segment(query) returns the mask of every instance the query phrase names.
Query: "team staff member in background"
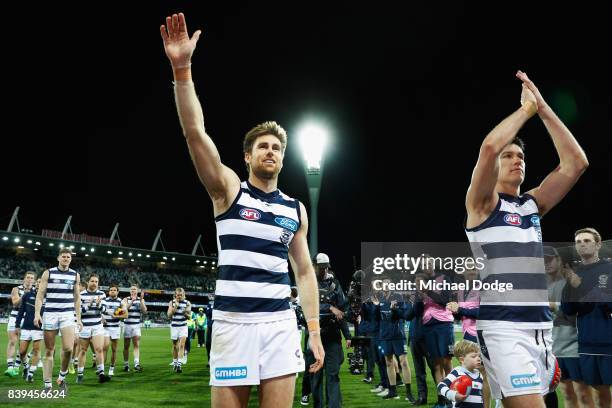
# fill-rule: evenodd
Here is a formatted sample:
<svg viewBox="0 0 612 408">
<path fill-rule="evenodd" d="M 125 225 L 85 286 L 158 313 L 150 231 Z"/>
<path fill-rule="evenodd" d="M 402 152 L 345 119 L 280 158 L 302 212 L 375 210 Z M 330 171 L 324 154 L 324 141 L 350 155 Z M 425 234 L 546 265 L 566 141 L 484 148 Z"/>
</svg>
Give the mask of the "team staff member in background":
<svg viewBox="0 0 612 408">
<path fill-rule="evenodd" d="M 248 179 L 242 182 L 234 171 L 222 163 L 219 153 L 212 139 L 206 132 L 202 110 L 192 79 L 191 59 L 201 32 L 197 31 L 189 38 L 184 14 L 168 16 L 160 29 L 165 51 L 173 70 L 176 105 L 184 137 L 197 172 L 212 201 L 216 226 L 219 257 L 211 357 L 212 407 L 242 407 L 248 403 L 251 385 L 258 385 L 259 403 L 262 407 L 288 407 L 292 405 L 296 375 L 305 369 L 294 314 L 287 301 L 290 293 L 289 260 L 300 291 L 303 309 L 308 321 L 310 345 L 317 362 L 309 369 L 318 371 L 323 362 L 323 349 L 321 345 L 316 292 L 316 279 L 308 253 L 307 236 L 308 220 L 305 205 L 281 192 L 277 185 L 287 143 L 287 133 L 275 122 L 261 123 L 247 133 L 243 141 L 243 157 L 248 173 Z"/>
<path fill-rule="evenodd" d="M 411 373 L 407 358 L 407 346 L 405 334 L 405 318 L 411 318 L 412 310 L 412 304 L 403 300 L 401 295 L 394 293 L 388 290 L 383 290 L 382 294 L 379 298 L 380 302 L 378 306 L 380 317 L 380 345 L 385 358 L 387 377 L 389 381 L 389 391 L 382 399 L 400 399 L 397 390 L 397 377 L 398 371 L 395 365 L 395 357 L 399 358 L 399 364 L 401 372 L 401 376 L 406 388 L 406 400 L 412 403 L 415 402 L 411 388 Z M 385 279 L 383 284 L 388 284 L 389 280 Z"/>
<path fill-rule="evenodd" d="M 578 350 L 580 361 L 580 369 L 584 383 L 594 388 L 599 408 L 608 408 L 612 405 L 610 389 L 612 381 L 612 262 L 608 259 L 601 259 L 599 253 L 601 246 L 601 235 L 593 228 L 583 228 L 575 232 L 575 248 L 581 259 L 580 264 L 576 267 L 575 276 L 570 271 L 568 280 L 570 284 L 565 286 L 562 298 L 561 310 L 568 315 L 577 317 L 578 343 Z"/>
<path fill-rule="evenodd" d="M 437 384 L 452 370 L 452 359 L 454 343 L 454 337 L 453 326 L 454 318 L 452 312 L 446 309 L 447 305 L 451 300 L 452 294 L 448 291 L 443 290 L 437 291 L 423 290 L 421 296 L 423 303 L 423 330 L 426 348 L 434 366 L 434 376 Z M 426 266 L 423 270 L 425 280 L 432 280 L 438 283 L 449 282 L 450 278 L 444 274 L 435 272 L 433 259 L 427 258 Z M 438 395 L 437 407 L 445 407 L 447 402 L 443 395 Z"/>
<path fill-rule="evenodd" d="M 26 292 L 30 291 L 35 280 L 35 274 L 32 272 L 26 272 L 24 279 L 22 284 L 12 289 L 10 298 L 12 307 L 7 328 L 8 337 L 7 350 L 7 368 L 4 374 L 10 377 L 16 377 L 19 373 L 19 368 L 21 364 L 19 353 L 16 353 L 16 347 L 19 341 L 19 337 L 15 330 L 20 327 L 14 325 L 22 297 Z M 18 358 L 15 361 L 15 356 Z"/>
<path fill-rule="evenodd" d="M 338 408 L 342 406 L 342 398 L 340 386 L 340 367 L 345 358 L 342 347 L 342 334 L 347 342 L 347 348 L 351 348 L 351 336 L 344 318 L 344 312 L 347 306 L 347 300 L 338 280 L 334 278 L 330 271 L 330 259 L 325 253 L 318 253 L 315 259 L 320 298 L 319 305 L 320 310 L 321 338 L 325 354 L 323 369 L 311 375 L 311 383 L 314 408 L 321 408 L 325 406 L 331 408 Z M 325 392 L 328 402 L 324 405 L 323 394 L 323 381 L 325 377 Z"/>
<path fill-rule="evenodd" d="M 198 344 L 198 348 L 205 346 L 206 330 L 207 326 L 207 317 L 204 312 L 204 308 L 200 307 L 194 319 L 196 324 L 196 328 Z"/>
</svg>

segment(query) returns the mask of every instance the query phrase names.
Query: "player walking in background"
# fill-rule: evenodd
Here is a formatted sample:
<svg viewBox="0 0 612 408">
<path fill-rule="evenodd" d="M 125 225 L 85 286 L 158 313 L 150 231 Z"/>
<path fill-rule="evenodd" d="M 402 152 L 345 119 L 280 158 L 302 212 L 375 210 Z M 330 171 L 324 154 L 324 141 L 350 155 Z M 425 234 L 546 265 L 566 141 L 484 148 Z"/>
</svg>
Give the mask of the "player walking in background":
<svg viewBox="0 0 612 408">
<path fill-rule="evenodd" d="M 140 296 L 138 296 L 138 286 L 134 284 L 130 288 L 130 296 L 126 297 L 122 302 L 122 309 L 127 310 L 128 316 L 124 321 L 124 347 L 123 351 L 124 367 L 125 372 L 129 372 L 129 354 L 130 342 L 133 346 L 134 370 L 138 372 L 143 371 L 140 362 L 140 352 L 141 322 L 142 314 L 147 312 L 147 308 L 144 299 L 145 290 L 141 290 Z"/>
</svg>

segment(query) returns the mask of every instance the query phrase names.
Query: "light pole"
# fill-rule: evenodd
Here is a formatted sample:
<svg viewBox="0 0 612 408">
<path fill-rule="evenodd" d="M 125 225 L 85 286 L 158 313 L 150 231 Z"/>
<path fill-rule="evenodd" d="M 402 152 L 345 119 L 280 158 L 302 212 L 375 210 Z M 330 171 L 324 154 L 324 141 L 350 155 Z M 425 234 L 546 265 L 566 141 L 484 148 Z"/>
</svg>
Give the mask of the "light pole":
<svg viewBox="0 0 612 408">
<path fill-rule="evenodd" d="M 309 234 L 309 246 L 311 258 L 314 258 L 318 251 L 318 219 L 317 210 L 322 177 L 322 171 L 323 155 L 327 141 L 327 130 L 321 125 L 314 123 L 307 123 L 302 126 L 298 132 L 298 136 L 304 159 L 305 171 L 310 203 Z"/>
</svg>

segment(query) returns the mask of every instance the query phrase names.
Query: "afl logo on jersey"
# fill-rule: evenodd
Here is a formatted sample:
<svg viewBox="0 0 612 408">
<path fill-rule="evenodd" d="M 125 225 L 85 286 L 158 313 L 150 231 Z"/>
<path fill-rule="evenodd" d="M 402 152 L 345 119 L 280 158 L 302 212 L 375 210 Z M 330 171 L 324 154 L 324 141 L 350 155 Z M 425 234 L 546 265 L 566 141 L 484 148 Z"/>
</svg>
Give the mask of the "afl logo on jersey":
<svg viewBox="0 0 612 408">
<path fill-rule="evenodd" d="M 505 222 L 510 225 L 516 226 L 520 226 L 522 223 L 522 219 L 520 215 L 518 214 L 506 214 L 504 217 L 504 222 Z"/>
<path fill-rule="evenodd" d="M 245 208 L 240 210 L 239 214 L 241 218 L 252 221 L 256 221 L 260 219 L 262 217 L 261 216 L 260 212 L 255 209 L 247 208 Z"/>
</svg>

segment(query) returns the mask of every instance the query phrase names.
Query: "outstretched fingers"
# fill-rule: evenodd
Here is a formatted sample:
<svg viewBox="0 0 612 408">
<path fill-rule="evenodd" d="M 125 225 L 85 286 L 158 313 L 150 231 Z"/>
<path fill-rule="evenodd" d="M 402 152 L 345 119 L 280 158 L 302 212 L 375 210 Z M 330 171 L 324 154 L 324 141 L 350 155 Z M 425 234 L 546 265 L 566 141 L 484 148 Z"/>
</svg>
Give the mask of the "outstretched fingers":
<svg viewBox="0 0 612 408">
<path fill-rule="evenodd" d="M 164 44 L 166 43 L 169 37 L 168 33 L 167 33 L 165 25 L 161 25 L 160 28 L 161 37 L 162 37 Z"/>
<path fill-rule="evenodd" d="M 178 16 L 178 24 L 179 32 L 187 34 L 187 29 L 185 17 L 183 13 L 179 13 Z"/>
</svg>

